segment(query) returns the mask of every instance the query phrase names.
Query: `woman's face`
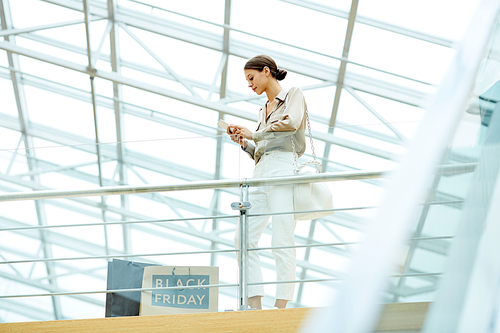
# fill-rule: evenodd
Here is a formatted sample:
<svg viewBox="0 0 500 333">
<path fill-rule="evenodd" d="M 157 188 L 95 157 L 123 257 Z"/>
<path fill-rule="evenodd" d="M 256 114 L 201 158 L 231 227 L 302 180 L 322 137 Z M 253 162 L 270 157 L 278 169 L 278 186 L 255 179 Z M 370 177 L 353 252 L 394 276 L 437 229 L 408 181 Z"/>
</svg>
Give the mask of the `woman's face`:
<svg viewBox="0 0 500 333">
<path fill-rule="evenodd" d="M 259 71 L 254 69 L 245 69 L 244 71 L 246 79 L 250 88 L 256 93 L 260 95 L 266 90 L 269 79 L 270 73 L 268 67 L 264 67 L 263 71 Z"/>
</svg>

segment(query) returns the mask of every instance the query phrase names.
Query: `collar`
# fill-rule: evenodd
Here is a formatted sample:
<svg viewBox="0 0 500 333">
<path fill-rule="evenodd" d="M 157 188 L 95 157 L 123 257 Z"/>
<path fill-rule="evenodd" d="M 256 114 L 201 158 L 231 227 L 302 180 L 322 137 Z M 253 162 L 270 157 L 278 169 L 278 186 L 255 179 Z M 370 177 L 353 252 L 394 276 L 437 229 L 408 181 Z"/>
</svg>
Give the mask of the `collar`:
<svg viewBox="0 0 500 333">
<path fill-rule="evenodd" d="M 283 102 L 284 102 L 288 93 L 290 89 L 282 89 L 278 95 L 277 95 L 275 99 L 277 99 Z M 266 109 L 267 103 L 267 101 L 261 109 L 265 111 Z"/>
<path fill-rule="evenodd" d="M 275 99 L 277 99 L 282 102 L 284 102 L 290 89 L 282 89 Z M 261 118 L 259 122 L 259 127 L 260 125 L 260 123 L 265 122 L 267 118 L 266 117 L 266 111 L 267 101 L 262 108 L 261 106 L 260 115 L 261 113 Z M 268 115 L 270 116 L 273 112 L 272 112 Z"/>
<path fill-rule="evenodd" d="M 290 89 L 282 89 L 282 91 L 275 97 L 281 101 L 284 101 Z"/>
</svg>

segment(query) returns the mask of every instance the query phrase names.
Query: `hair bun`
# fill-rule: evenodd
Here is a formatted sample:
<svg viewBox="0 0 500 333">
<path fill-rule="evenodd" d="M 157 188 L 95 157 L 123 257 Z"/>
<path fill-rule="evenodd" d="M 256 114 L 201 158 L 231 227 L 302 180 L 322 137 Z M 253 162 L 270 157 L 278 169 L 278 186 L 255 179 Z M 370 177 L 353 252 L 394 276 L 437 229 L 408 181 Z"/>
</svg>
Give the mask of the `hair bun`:
<svg viewBox="0 0 500 333">
<path fill-rule="evenodd" d="M 282 80 L 286 77 L 287 73 L 287 71 L 283 69 L 279 69 L 279 67 L 276 72 L 276 79 L 280 81 L 281 80 Z"/>
</svg>

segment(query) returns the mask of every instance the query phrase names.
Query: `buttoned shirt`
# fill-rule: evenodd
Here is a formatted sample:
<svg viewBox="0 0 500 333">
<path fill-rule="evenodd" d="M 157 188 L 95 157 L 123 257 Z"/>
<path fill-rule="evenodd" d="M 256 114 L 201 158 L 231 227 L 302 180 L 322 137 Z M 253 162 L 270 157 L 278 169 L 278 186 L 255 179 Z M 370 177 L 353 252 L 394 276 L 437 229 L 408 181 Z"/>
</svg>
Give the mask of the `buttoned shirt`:
<svg viewBox="0 0 500 333">
<path fill-rule="evenodd" d="M 242 148 L 257 164 L 262 156 L 268 151 L 277 150 L 292 152 L 292 140 L 294 141 L 295 147 L 295 151 L 299 157 L 302 156 L 305 150 L 306 108 L 305 100 L 301 89 L 297 87 L 287 89 L 283 89 L 276 97 L 276 103 L 269 114 L 267 116 L 267 104 L 259 110 L 257 130 L 251 135 L 254 144 L 247 142 L 247 148 Z"/>
</svg>

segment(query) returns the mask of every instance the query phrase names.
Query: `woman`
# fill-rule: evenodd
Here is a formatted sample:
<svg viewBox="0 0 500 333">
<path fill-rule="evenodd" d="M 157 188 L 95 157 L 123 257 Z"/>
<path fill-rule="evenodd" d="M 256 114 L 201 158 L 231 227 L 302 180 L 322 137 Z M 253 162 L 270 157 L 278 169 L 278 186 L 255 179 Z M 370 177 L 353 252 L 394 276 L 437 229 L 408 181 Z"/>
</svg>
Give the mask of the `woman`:
<svg viewBox="0 0 500 333">
<path fill-rule="evenodd" d="M 262 178 L 292 175 L 294 168 L 294 151 L 300 158 L 305 150 L 305 137 L 304 132 L 306 124 L 305 112 L 306 108 L 305 101 L 301 90 L 295 87 L 285 91 L 278 82 L 286 77 L 287 71 L 279 68 L 271 57 L 264 55 L 258 55 L 249 60 L 244 67 L 244 74 L 250 88 L 258 95 L 265 93 L 268 99 L 264 107 L 259 110 L 257 130 L 253 132 L 242 126 L 232 124 L 228 126 L 228 133 L 233 141 L 241 145 L 241 147 L 255 162 L 254 178 Z M 267 186 L 251 189 L 249 199 L 252 205 L 249 214 L 284 212 L 293 211 L 293 185 L 282 185 L 280 186 Z M 293 214 L 272 216 L 272 247 L 294 246 L 294 231 L 296 222 Z M 296 262 L 296 254 L 295 249 L 277 249 L 272 251 L 276 263 L 277 275 L 277 281 L 288 281 L 295 280 Z M 258 216 L 248 218 L 249 240 L 248 248 L 258 247 L 258 242 L 268 223 L 270 216 Z M 248 251 L 248 283 L 262 282 L 262 275 L 258 251 Z M 275 308 L 286 308 L 287 302 L 293 299 L 295 284 L 291 283 L 277 284 Z M 248 289 L 248 303 L 251 308 L 261 309 L 261 299 L 264 295 L 264 285 L 250 285 Z M 238 245 L 238 232 L 234 238 Z"/>
</svg>

